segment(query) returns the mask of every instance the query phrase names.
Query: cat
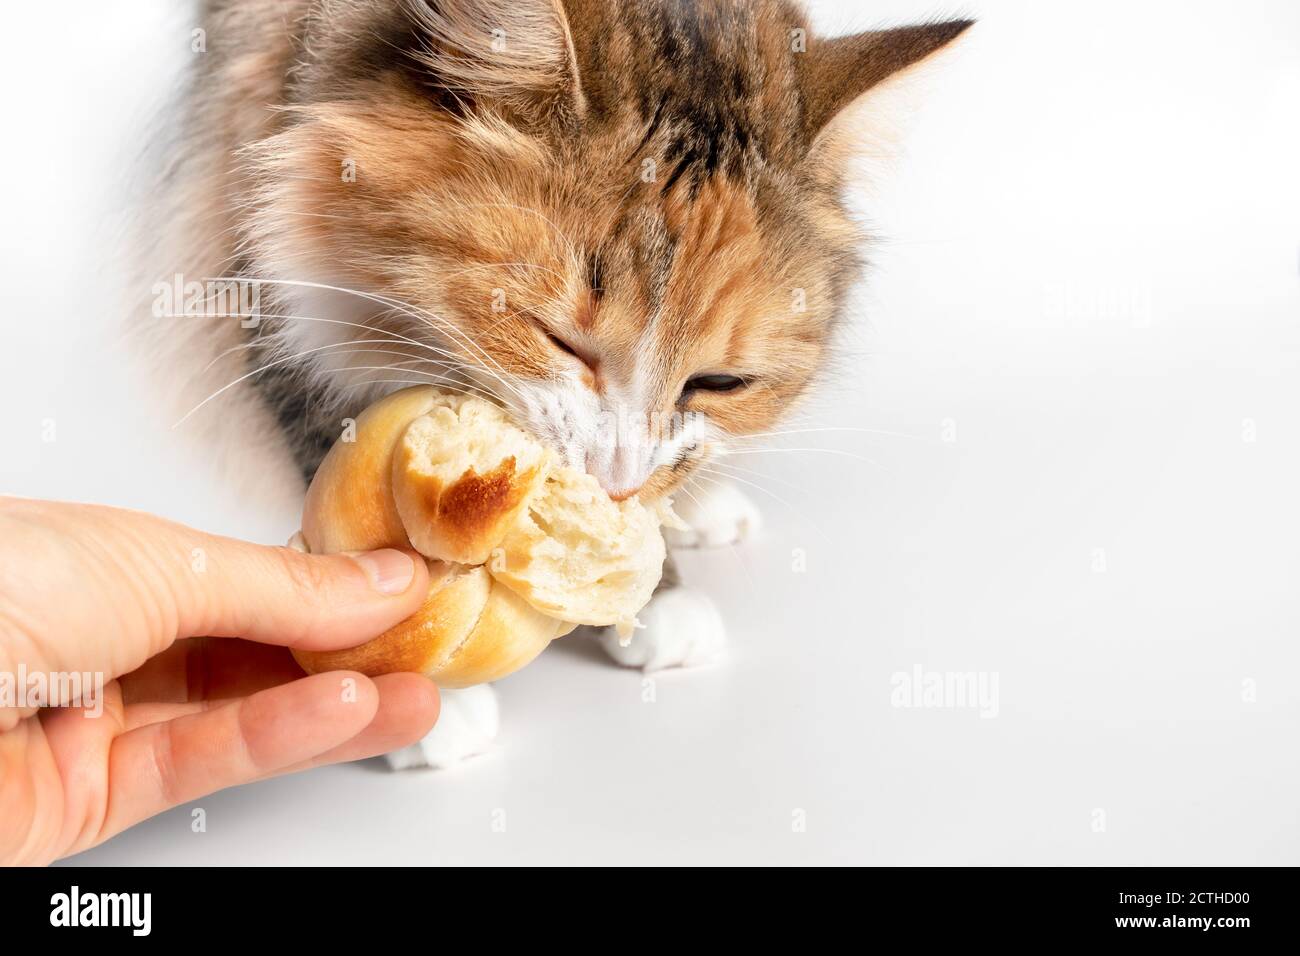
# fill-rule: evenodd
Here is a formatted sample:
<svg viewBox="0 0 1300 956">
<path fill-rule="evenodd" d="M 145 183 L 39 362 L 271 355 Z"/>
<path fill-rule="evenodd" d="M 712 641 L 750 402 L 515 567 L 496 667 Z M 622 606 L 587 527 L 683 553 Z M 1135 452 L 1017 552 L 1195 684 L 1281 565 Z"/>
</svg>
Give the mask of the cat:
<svg viewBox="0 0 1300 956">
<path fill-rule="evenodd" d="M 407 384 L 428 383 L 488 396 L 616 497 L 671 495 L 729 441 L 769 431 L 815 384 L 861 261 L 863 240 L 841 196 L 873 92 L 954 41 L 971 23 L 956 19 L 820 39 L 800 6 L 781 0 L 206 0 L 192 35 L 195 57 L 180 125 L 158 188 L 156 247 L 164 276 L 237 282 L 257 306 L 213 311 L 166 336 L 193 396 L 217 391 L 242 448 L 288 455 L 306 480 L 351 418 L 378 396 Z M 670 567 L 630 646 L 601 635 L 613 658 L 628 666 L 682 666 L 717 656 L 724 641 L 722 620 L 708 598 L 680 584 Z M 392 757 L 393 766 L 448 765 L 488 745 L 498 718 L 490 687 L 444 694 L 444 714 L 429 740 Z M 675 547 L 733 543 L 758 527 L 758 511 L 737 489 L 710 481 L 677 499 L 690 530 L 676 533 Z"/>
</svg>

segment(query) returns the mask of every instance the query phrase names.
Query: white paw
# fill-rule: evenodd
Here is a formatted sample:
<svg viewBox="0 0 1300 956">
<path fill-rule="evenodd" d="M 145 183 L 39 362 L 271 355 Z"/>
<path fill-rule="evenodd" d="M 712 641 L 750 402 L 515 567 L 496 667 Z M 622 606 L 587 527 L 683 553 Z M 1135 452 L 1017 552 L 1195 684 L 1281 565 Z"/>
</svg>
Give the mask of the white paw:
<svg viewBox="0 0 1300 956">
<path fill-rule="evenodd" d="M 685 530 L 665 529 L 665 538 L 670 548 L 720 547 L 738 543 L 756 535 L 761 527 L 761 513 L 751 499 L 732 483 L 711 481 L 704 485 L 693 486 L 688 494 L 674 495 L 674 509 L 689 528 Z"/>
<path fill-rule="evenodd" d="M 439 718 L 432 731 L 417 743 L 386 755 L 390 769 L 397 770 L 426 767 L 440 769 L 450 767 L 470 757 L 488 751 L 499 730 L 499 712 L 495 692 L 490 685 L 484 684 L 467 688 L 441 690 L 441 709 Z"/>
<path fill-rule="evenodd" d="M 598 633 L 599 642 L 613 660 L 622 665 L 651 671 L 672 667 L 687 667 L 707 663 L 719 657 L 725 646 L 725 630 L 721 616 L 711 599 L 698 590 L 680 586 L 659 591 L 638 617 L 643 626 L 635 629 L 627 646 L 621 645 L 614 627 L 601 629 Z"/>
</svg>

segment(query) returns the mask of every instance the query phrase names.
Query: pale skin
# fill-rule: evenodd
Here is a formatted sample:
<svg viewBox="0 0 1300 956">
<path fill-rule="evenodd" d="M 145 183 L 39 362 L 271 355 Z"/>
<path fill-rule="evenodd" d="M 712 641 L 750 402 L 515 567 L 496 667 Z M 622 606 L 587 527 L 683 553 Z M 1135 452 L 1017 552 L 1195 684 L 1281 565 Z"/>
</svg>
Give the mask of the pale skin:
<svg viewBox="0 0 1300 956">
<path fill-rule="evenodd" d="M 79 706 L 12 707 L 0 702 L 0 864 L 43 864 L 86 849 L 161 811 L 220 789 L 317 766 L 374 756 L 413 743 L 427 734 L 439 715 L 435 685 L 417 674 L 396 674 L 370 678 L 350 671 L 304 676 L 288 648 L 329 649 L 359 645 L 417 610 L 428 586 L 426 566 L 409 552 L 384 551 L 363 555 L 314 556 L 210 535 L 147 514 L 95 506 L 0 497 L 0 675 L 100 672 L 105 682 L 100 717 Z"/>
</svg>

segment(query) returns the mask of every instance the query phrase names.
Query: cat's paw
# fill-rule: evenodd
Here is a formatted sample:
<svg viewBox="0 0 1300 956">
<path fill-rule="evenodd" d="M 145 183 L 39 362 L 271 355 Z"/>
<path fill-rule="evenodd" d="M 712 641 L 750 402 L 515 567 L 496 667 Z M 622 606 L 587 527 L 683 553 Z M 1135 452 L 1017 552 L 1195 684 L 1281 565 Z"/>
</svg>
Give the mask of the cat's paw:
<svg viewBox="0 0 1300 956">
<path fill-rule="evenodd" d="M 698 590 L 679 586 L 659 591 L 639 616 L 642 626 L 634 630 L 627 646 L 622 645 L 614 628 L 602 628 L 597 633 L 598 640 L 612 659 L 621 665 L 651 671 L 674 667 L 688 667 L 708 663 L 720 657 L 725 647 L 725 629 L 720 613 L 710 598 Z"/>
<path fill-rule="evenodd" d="M 450 767 L 472 756 L 486 752 L 490 749 L 499 729 L 499 711 L 495 692 L 491 686 L 485 684 L 467 688 L 441 690 L 441 709 L 439 718 L 431 732 L 419 742 L 386 755 L 390 769 L 399 770 L 427 767 L 437 769 Z"/>
<path fill-rule="evenodd" d="M 710 482 L 707 486 L 692 488 L 691 493 L 674 496 L 674 509 L 688 527 L 684 530 L 666 528 L 664 533 L 667 544 L 673 548 L 721 547 L 738 543 L 755 536 L 761 527 L 761 514 L 754 502 L 731 482 Z"/>
</svg>

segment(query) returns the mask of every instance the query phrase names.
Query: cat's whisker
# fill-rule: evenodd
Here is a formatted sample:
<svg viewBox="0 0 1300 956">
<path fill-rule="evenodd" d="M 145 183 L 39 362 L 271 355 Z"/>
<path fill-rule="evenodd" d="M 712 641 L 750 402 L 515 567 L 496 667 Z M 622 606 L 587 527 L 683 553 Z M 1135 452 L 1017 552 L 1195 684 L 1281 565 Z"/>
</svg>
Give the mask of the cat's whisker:
<svg viewBox="0 0 1300 956">
<path fill-rule="evenodd" d="M 338 387 L 341 392 L 349 391 L 359 388 L 386 384 L 410 386 L 430 385 L 435 383 L 425 380 L 403 379 L 374 379 L 363 382 L 348 383 Z M 439 383 L 439 387 L 450 391 L 468 395 L 481 393 L 469 391 L 464 387 L 453 387 L 447 384 Z"/>
<path fill-rule="evenodd" d="M 340 390 L 364 387 L 377 384 L 437 385 L 444 390 L 464 394 L 474 394 L 491 401 L 496 397 L 453 375 L 443 372 L 427 372 L 413 366 L 419 363 L 438 364 L 426 359 L 411 359 L 405 362 L 380 365 L 358 365 L 327 369 L 320 369 L 314 374 L 325 375 L 367 371 L 380 372 L 391 372 L 400 370 L 405 373 L 423 376 L 421 380 L 407 379 L 381 379 L 372 377 L 362 378 L 355 382 L 337 386 Z"/>
<path fill-rule="evenodd" d="M 338 348 L 351 348 L 358 344 L 358 339 L 340 343 L 332 343 L 288 355 L 281 355 L 269 362 L 240 376 L 218 389 L 196 405 L 171 427 L 178 427 L 207 404 L 237 385 L 276 366 L 300 359 L 308 355 Z M 374 340 L 375 344 L 392 344 L 391 338 L 395 336 L 398 340 L 398 344 L 407 344 L 455 359 L 459 357 L 412 339 L 375 329 L 374 331 L 390 336 L 383 340 Z M 280 318 L 291 318 L 306 321 L 318 321 L 370 329 L 372 327 L 346 321 L 304 316 L 280 316 Z M 395 354 L 410 355 L 403 352 Z M 492 396 L 495 400 L 500 397 Z"/>
<path fill-rule="evenodd" d="M 768 495 L 788 509 L 801 521 L 805 523 L 815 531 L 824 540 L 829 542 L 830 538 L 817 522 L 811 520 L 803 512 L 788 501 L 770 490 L 737 475 L 714 471 L 706 466 L 702 465 L 697 468 L 697 473 L 702 472 L 708 475 L 717 476 L 710 479 L 722 485 L 727 481 L 734 481 L 762 492 Z"/>
<path fill-rule="evenodd" d="M 403 336 L 395 332 L 366 324 L 314 316 L 279 314 L 274 318 L 292 321 L 317 322 L 333 324 L 367 330 L 383 336 L 388 336 L 392 340 L 387 344 L 400 344 L 409 345 L 445 358 L 450 364 L 463 365 L 463 359 L 461 355 L 418 340 Z M 333 344 L 339 346 L 346 346 L 357 340 L 351 340 Z M 242 347 L 260 344 L 256 342 L 246 343 Z"/>
<path fill-rule="evenodd" d="M 500 372 L 495 372 L 484 363 L 472 355 L 468 356 L 481 366 L 483 371 L 522 397 L 522 391 L 505 377 L 508 373 L 462 331 L 449 322 L 411 304 L 393 298 L 318 282 L 260 277 L 244 277 L 242 281 L 263 282 L 298 287 L 326 290 L 354 296 L 388 306 L 414 318 L 422 318 L 432 328 L 439 328 L 430 320 L 437 319 L 447 331 L 460 336 L 462 340 L 480 351 Z M 232 276 L 206 281 L 235 281 Z"/>
<path fill-rule="evenodd" d="M 283 280 L 260 277 L 243 277 L 236 279 L 227 277 L 207 281 L 230 281 L 263 282 L 296 286 L 318 287 L 358 296 L 386 306 L 392 310 L 405 311 L 407 315 L 416 318 L 422 318 L 415 310 L 414 306 L 393 299 L 355 290 L 295 280 Z M 460 353 L 454 353 L 402 336 L 405 340 L 424 348 L 464 361 L 468 359 L 482 365 L 483 363 L 473 355 L 466 356 Z M 357 327 L 369 328 L 380 334 L 399 335 L 388 330 L 378 329 L 362 324 Z M 508 382 L 484 366 L 484 370 L 491 374 L 508 387 L 513 387 Z M 454 326 L 447 325 L 449 329 L 462 335 Z M 270 316 L 270 318 L 284 318 L 287 316 Z M 467 342 L 473 346 L 473 341 L 465 337 Z M 431 324 L 426 319 L 426 324 Z"/>
<path fill-rule="evenodd" d="M 380 365 L 354 365 L 336 368 L 319 369 L 314 374 L 322 375 L 339 374 L 366 371 L 393 371 L 400 368 L 405 372 L 422 375 L 431 378 L 438 378 L 451 381 L 458 381 L 452 377 L 443 373 L 425 372 L 417 368 L 411 367 L 411 363 L 395 363 Z M 361 379 L 360 384 L 368 383 L 370 379 Z"/>
<path fill-rule="evenodd" d="M 305 350 L 298 353 L 278 357 L 238 377 L 215 391 L 195 406 L 173 425 L 173 429 L 177 428 L 202 408 L 230 389 L 247 380 L 280 365 L 300 359 L 308 355 L 339 347 L 340 343 L 333 343 Z"/>
<path fill-rule="evenodd" d="M 723 447 L 718 454 L 725 456 L 733 456 L 753 454 L 784 453 L 823 453 L 847 457 L 887 471 L 889 470 L 879 463 L 855 454 L 838 449 L 820 448 L 814 447 L 800 448 L 771 447 L 747 449 L 730 449 Z"/>
<path fill-rule="evenodd" d="M 457 384 L 459 390 L 472 389 L 477 394 L 490 401 L 499 401 L 499 397 L 476 386 L 472 383 L 465 380 L 463 374 L 458 376 L 459 367 L 451 368 L 439 363 L 424 359 L 413 359 L 403 362 L 390 363 L 381 367 L 388 369 L 409 369 L 419 374 L 431 375 L 436 374 L 442 382 Z M 423 372 L 420 366 L 427 365 L 440 369 L 435 373 Z"/>
<path fill-rule="evenodd" d="M 415 368 L 407 367 L 409 363 L 388 365 L 374 365 L 352 366 L 345 368 L 320 370 L 317 374 L 326 374 L 367 371 L 382 372 L 391 372 L 400 369 L 405 373 L 425 376 L 422 380 L 409 381 L 408 384 L 417 385 L 426 385 L 437 384 L 441 387 L 450 386 L 446 390 L 459 392 L 463 394 L 470 394 L 470 389 L 475 394 L 483 396 L 482 392 L 471 385 L 446 374 L 422 371 Z M 360 387 L 388 382 L 388 379 L 362 378 L 348 386 L 339 387 Z"/>
<path fill-rule="evenodd" d="M 734 544 L 729 544 L 726 549 L 739 562 L 743 575 L 746 579 L 753 594 L 757 595 L 757 587 L 748 569 Z M 695 472 L 687 480 L 678 486 L 679 490 L 690 498 L 701 511 L 705 509 L 699 498 L 687 487 L 691 480 L 710 480 Z"/>
<path fill-rule="evenodd" d="M 449 369 L 456 368 L 460 368 L 450 363 L 442 362 L 421 358 L 413 358 L 403 362 L 390 363 L 388 367 L 397 368 L 422 365 L 426 364 Z M 394 352 L 390 354 L 401 355 L 405 355 L 406 353 Z M 359 350 L 365 352 L 378 350 Z"/>
<path fill-rule="evenodd" d="M 336 353 L 349 356 L 382 354 L 406 357 L 407 361 L 386 363 L 382 368 L 402 368 L 426 365 L 442 369 L 441 375 L 460 370 L 460 365 L 423 358 L 410 358 L 409 353 L 389 350 L 365 348 L 363 349 L 351 349 Z M 312 374 L 338 374 L 367 369 L 375 367 L 349 364 L 331 368 L 315 368 Z"/>
<path fill-rule="evenodd" d="M 443 323 L 448 330 L 460 336 L 464 341 L 473 346 L 498 369 L 504 375 L 509 374 L 489 354 L 480 344 L 473 339 L 463 330 L 443 318 L 425 310 L 419 310 L 431 319 Z M 524 398 L 522 391 L 512 383 L 508 382 L 500 376 L 494 376 L 501 380 L 503 384 L 512 389 L 519 397 Z M 479 363 L 488 374 L 494 374 L 483 363 Z M 499 322 L 493 325 L 494 329 Z"/>
<path fill-rule="evenodd" d="M 499 319 L 478 334 L 484 337 L 492 335 L 500 325 L 523 314 L 527 309 L 516 309 L 505 314 Z M 566 311 L 566 303 L 560 300 L 547 298 L 538 303 L 534 308 L 544 311 L 552 307 L 561 312 Z"/>
<path fill-rule="evenodd" d="M 435 330 L 442 329 L 457 336 L 468 345 L 476 349 L 488 361 L 484 361 L 473 355 L 468 356 L 482 371 L 521 397 L 522 393 L 518 387 L 505 377 L 510 374 L 476 342 L 467 333 L 445 318 L 423 309 L 390 297 L 367 296 L 377 301 L 386 300 L 391 303 L 390 308 L 403 312 L 410 317 L 422 319 L 429 327 Z M 487 362 L 491 362 L 496 371 L 489 367 Z M 365 296 L 364 293 L 354 293 Z"/>
<path fill-rule="evenodd" d="M 437 361 L 450 367 L 460 367 L 459 356 L 414 340 L 398 337 L 379 329 L 354 323 L 308 316 L 277 316 L 281 318 L 302 321 L 318 321 L 332 324 L 336 323 L 370 329 L 387 337 L 376 339 L 354 339 L 318 347 L 322 350 L 337 347 L 342 355 L 358 344 L 376 344 L 407 345 L 432 352 L 445 358 Z M 246 349 L 267 345 L 265 340 L 255 340 L 235 347 L 233 349 Z M 313 349 L 293 354 L 290 358 L 297 358 L 309 354 Z M 355 351 L 376 351 L 371 349 L 355 349 Z M 393 354 L 410 355 L 410 351 Z M 232 349 L 224 351 L 223 355 L 232 353 Z M 423 359 L 431 363 L 435 360 Z"/>
<path fill-rule="evenodd" d="M 936 443 L 935 439 L 898 432 L 884 430 L 844 426 L 820 426 L 808 428 L 786 429 L 767 432 L 750 433 L 736 436 L 727 441 L 743 441 L 779 437 L 787 435 L 822 433 L 851 433 L 877 436 L 902 438 L 925 443 Z"/>
<path fill-rule="evenodd" d="M 505 314 L 491 325 L 482 331 L 481 335 L 486 336 L 493 334 L 499 326 L 506 322 L 519 316 L 524 310 L 513 310 Z"/>
<path fill-rule="evenodd" d="M 720 460 L 715 458 L 708 461 L 708 466 L 711 470 L 717 468 L 724 468 L 760 479 L 772 481 L 792 489 L 801 491 L 805 490 L 804 486 L 788 480 Z"/>
<path fill-rule="evenodd" d="M 497 368 L 499 372 L 490 367 L 483 360 L 472 354 L 466 355 L 461 352 L 444 352 L 450 356 L 455 356 L 467 367 L 477 368 L 494 380 L 520 395 L 519 388 L 505 377 L 508 373 L 476 342 L 469 337 L 467 333 L 459 329 L 447 320 L 430 313 L 423 315 L 408 311 L 404 313 L 410 317 L 419 319 L 436 332 L 445 329 L 458 335 L 466 342 L 475 348 Z M 391 311 L 402 312 L 394 307 Z"/>
<path fill-rule="evenodd" d="M 354 349 L 353 346 L 381 344 L 398 345 L 404 344 L 401 340 L 392 338 L 368 339 L 351 340 L 335 343 L 320 348 L 336 348 L 340 350 L 337 354 L 345 354 L 355 351 L 360 352 L 383 351 L 372 349 Z M 250 350 L 260 347 L 266 347 L 266 341 L 257 339 L 231 347 L 222 351 L 210 362 L 204 367 L 203 372 L 209 371 L 223 359 L 237 352 Z M 406 352 L 390 351 L 386 354 L 410 355 Z M 301 357 L 306 353 L 295 353 L 294 358 Z"/>
</svg>

